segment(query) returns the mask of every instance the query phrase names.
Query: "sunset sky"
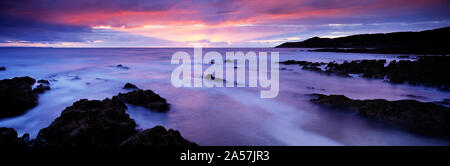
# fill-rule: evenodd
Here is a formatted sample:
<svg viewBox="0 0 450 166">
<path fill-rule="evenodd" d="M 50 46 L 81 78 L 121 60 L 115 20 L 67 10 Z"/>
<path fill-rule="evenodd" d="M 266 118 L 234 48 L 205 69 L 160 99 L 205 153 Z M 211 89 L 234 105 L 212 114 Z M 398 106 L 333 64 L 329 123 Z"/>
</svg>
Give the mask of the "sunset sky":
<svg viewBox="0 0 450 166">
<path fill-rule="evenodd" d="M 273 0 L 220 0 L 204 1 L 134 0 L 1 0 L 0 5 L 0 46 L 87 47 L 188 47 L 198 43 L 206 47 L 272 47 L 287 41 L 300 41 L 314 36 L 327 37 L 336 37 L 354 34 L 402 31 L 416 31 L 450 26 L 450 0 Z"/>
</svg>

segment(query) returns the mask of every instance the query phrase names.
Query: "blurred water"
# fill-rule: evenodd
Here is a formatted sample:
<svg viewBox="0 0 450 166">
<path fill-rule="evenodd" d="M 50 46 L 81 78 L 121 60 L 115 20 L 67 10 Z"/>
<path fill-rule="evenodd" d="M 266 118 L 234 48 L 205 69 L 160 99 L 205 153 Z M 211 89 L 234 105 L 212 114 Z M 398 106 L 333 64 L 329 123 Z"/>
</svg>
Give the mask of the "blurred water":
<svg viewBox="0 0 450 166">
<path fill-rule="evenodd" d="M 179 130 L 183 136 L 201 145 L 450 145 L 450 141 L 420 136 L 395 129 L 376 122 L 366 120 L 357 116 L 324 109 L 309 102 L 310 97 L 306 93 L 342 94 L 354 99 L 368 99 L 383 98 L 389 100 L 412 99 L 428 102 L 439 101 L 450 97 L 450 93 L 437 90 L 434 88 L 386 83 L 381 80 L 329 76 L 303 70 L 298 66 L 279 65 L 287 70 L 280 70 L 280 88 L 279 97 L 272 99 L 261 99 L 259 96 L 260 88 L 174 88 L 170 82 L 171 71 L 179 65 L 170 65 L 171 55 L 177 51 L 193 52 L 193 48 L 164 48 L 142 49 L 137 48 L 121 49 L 117 48 L 99 49 L 95 48 L 77 49 L 63 48 L 59 49 L 45 48 L 0 48 L 0 66 L 6 66 L 7 70 L 0 72 L 0 79 L 22 76 L 30 76 L 37 79 L 47 79 L 51 81 L 52 90 L 40 95 L 39 105 L 21 116 L 0 120 L 0 127 L 14 127 L 20 134 L 29 133 L 34 138 L 40 129 L 46 127 L 60 114 L 63 109 L 81 98 L 102 99 L 127 91 L 121 88 L 126 82 L 130 82 L 144 89 L 151 89 L 165 98 L 171 105 L 171 110 L 166 113 L 152 112 L 144 108 L 130 105 L 127 111 L 143 130 L 158 125 Z M 276 51 L 280 52 L 280 61 L 293 59 L 317 62 L 323 62 L 365 59 L 385 59 L 389 61 L 398 59 L 393 55 L 330 53 L 308 52 L 302 49 L 220 48 L 209 48 L 202 51 L 219 51 L 224 57 L 226 51 Z M 115 67 L 119 64 L 129 67 L 129 70 Z M 414 99 L 412 95 L 421 97 Z"/>
</svg>

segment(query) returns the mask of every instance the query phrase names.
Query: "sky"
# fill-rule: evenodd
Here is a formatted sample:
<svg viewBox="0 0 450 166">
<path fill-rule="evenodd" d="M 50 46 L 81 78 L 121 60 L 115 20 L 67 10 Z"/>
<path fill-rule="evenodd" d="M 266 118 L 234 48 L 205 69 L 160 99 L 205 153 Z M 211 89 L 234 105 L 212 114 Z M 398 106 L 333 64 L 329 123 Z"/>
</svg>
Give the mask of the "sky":
<svg viewBox="0 0 450 166">
<path fill-rule="evenodd" d="M 418 31 L 450 26 L 450 0 L 202 0 L 196 1 L 182 0 L 178 1 L 164 0 L 1 0 L 0 5 L 0 46 L 49 47 L 189 47 L 200 44 L 204 47 L 273 47 L 284 42 L 301 41 L 315 36 L 324 37 L 337 37 L 365 33 L 383 33 L 401 31 Z"/>
</svg>

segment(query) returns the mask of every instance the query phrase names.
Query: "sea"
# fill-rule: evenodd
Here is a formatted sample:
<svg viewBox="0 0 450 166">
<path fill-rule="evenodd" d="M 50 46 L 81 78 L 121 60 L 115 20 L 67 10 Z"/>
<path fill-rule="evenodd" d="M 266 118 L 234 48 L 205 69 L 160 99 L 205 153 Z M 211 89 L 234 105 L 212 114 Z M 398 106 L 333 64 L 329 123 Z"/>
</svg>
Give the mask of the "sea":
<svg viewBox="0 0 450 166">
<path fill-rule="evenodd" d="M 410 99 L 426 102 L 437 102 L 450 98 L 450 92 L 428 87 L 405 84 L 393 84 L 381 79 L 369 79 L 354 75 L 347 77 L 328 75 L 302 69 L 297 65 L 287 65 L 279 64 L 279 94 L 273 98 L 260 98 L 261 87 L 175 87 L 171 81 L 171 74 L 180 64 L 171 64 L 172 55 L 180 51 L 193 55 L 194 48 L 0 48 L 0 66 L 6 66 L 6 71 L 0 71 L 0 79 L 27 76 L 37 79 L 50 80 L 51 90 L 39 95 L 39 105 L 16 117 L 0 119 L 0 127 L 8 127 L 16 129 L 20 135 L 28 132 L 33 139 L 38 134 L 39 130 L 48 126 L 63 110 L 74 102 L 84 98 L 101 100 L 128 91 L 122 88 L 125 83 L 132 83 L 143 89 L 150 89 L 167 100 L 171 107 L 168 112 L 161 113 L 138 106 L 128 105 L 127 113 L 136 121 L 139 129 L 146 129 L 158 125 L 179 130 L 183 137 L 200 145 L 252 146 L 261 145 L 267 146 L 334 145 L 450 145 L 450 140 L 415 134 L 381 122 L 367 119 L 356 114 L 331 109 L 310 103 L 311 93 L 330 94 L 341 94 L 353 99 L 378 99 L 395 100 Z M 313 52 L 304 49 L 280 48 L 203 48 L 203 52 L 216 51 L 224 57 L 227 52 L 279 52 L 279 61 L 292 60 L 301 60 L 315 62 L 339 62 L 367 59 L 384 59 L 388 62 L 395 60 L 404 60 L 403 55 Z M 193 64 L 206 68 L 212 64 Z M 203 77 L 192 73 L 191 77 Z M 410 56 L 410 60 L 414 60 L 414 56 Z"/>
</svg>

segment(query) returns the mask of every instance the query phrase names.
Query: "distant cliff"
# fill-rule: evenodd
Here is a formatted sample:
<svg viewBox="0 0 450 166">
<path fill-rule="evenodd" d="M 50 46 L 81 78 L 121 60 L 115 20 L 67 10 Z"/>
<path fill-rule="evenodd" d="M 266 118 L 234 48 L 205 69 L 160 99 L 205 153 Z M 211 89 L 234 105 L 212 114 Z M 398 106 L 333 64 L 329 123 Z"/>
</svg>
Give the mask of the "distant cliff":
<svg viewBox="0 0 450 166">
<path fill-rule="evenodd" d="M 355 52 L 378 53 L 424 54 L 450 54 L 450 48 L 448 43 L 450 43 L 450 27 L 436 29 L 417 32 L 397 32 L 391 33 L 369 34 L 362 34 L 336 38 L 324 38 L 314 37 L 301 42 L 291 42 L 283 43 L 275 48 L 323 48 L 312 51 L 342 52 Z"/>
</svg>

